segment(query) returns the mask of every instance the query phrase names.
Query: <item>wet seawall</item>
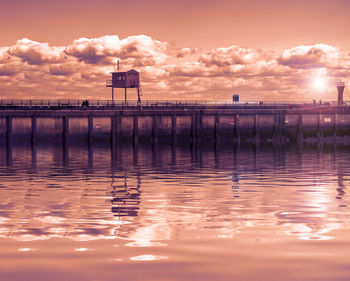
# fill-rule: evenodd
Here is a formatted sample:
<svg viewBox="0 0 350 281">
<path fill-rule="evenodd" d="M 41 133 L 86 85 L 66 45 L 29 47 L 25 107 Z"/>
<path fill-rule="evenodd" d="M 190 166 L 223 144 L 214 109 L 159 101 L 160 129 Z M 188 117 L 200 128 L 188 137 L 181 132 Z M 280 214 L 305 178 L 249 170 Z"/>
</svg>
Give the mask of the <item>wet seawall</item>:
<svg viewBox="0 0 350 281">
<path fill-rule="evenodd" d="M 307 143 L 339 143 L 350 144 L 350 107 L 346 106 L 298 107 L 276 107 L 236 108 L 226 108 L 207 109 L 200 107 L 174 109 L 168 108 L 145 109 L 135 108 L 111 109 L 107 108 L 63 109 L 6 109 L 0 111 L 0 139 L 2 143 L 37 141 L 60 142 L 103 142 L 120 143 L 125 142 L 129 143 L 148 142 L 155 144 L 159 142 L 174 143 L 180 142 L 201 143 L 213 142 L 220 143 L 286 143 L 290 142 Z"/>
</svg>

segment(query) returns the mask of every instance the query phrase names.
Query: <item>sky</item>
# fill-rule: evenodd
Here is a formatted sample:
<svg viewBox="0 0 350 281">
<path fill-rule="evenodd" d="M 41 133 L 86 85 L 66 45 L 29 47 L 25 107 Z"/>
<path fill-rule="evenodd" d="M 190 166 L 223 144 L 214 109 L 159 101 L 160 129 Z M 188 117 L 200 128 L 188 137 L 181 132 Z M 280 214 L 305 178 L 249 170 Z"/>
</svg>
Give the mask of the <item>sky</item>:
<svg viewBox="0 0 350 281">
<path fill-rule="evenodd" d="M 133 69 L 140 71 L 143 100 L 231 100 L 233 94 L 239 94 L 241 101 L 288 101 L 337 100 L 335 82 L 341 80 L 348 84 L 350 76 L 350 38 L 348 30 L 350 23 L 350 0 L 268 0 L 194 1 L 138 0 L 129 1 L 109 0 L 63 0 L 59 1 L 43 0 L 2 0 L 0 14 L 0 99 L 111 99 L 111 89 L 104 86 L 119 59 L 122 71 Z M 129 99 L 136 99 L 136 91 L 129 90 Z M 122 99 L 122 89 L 117 90 L 117 99 Z M 344 93 L 345 100 L 349 99 L 346 89 Z"/>
</svg>

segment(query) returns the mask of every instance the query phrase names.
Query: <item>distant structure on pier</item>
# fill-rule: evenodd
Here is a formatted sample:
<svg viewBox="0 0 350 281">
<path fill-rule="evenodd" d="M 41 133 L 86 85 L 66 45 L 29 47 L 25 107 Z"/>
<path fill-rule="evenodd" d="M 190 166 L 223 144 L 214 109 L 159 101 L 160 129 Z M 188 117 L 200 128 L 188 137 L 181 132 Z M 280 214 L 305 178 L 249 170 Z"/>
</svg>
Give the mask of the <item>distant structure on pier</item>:
<svg viewBox="0 0 350 281">
<path fill-rule="evenodd" d="M 345 86 L 345 83 L 341 81 L 337 82 L 338 98 L 338 105 L 344 104 L 343 98 L 343 94 Z"/>
<path fill-rule="evenodd" d="M 139 72 L 133 69 L 130 70 L 125 72 L 119 72 L 119 62 L 118 60 L 117 68 L 118 72 L 111 72 L 112 76 L 112 80 L 107 80 L 106 83 L 106 87 L 111 87 L 112 89 L 112 101 L 114 101 L 114 88 L 124 88 L 125 90 L 125 103 L 127 100 L 127 88 L 137 88 L 138 101 L 140 104 L 141 100 L 140 85 L 140 81 Z"/>
</svg>

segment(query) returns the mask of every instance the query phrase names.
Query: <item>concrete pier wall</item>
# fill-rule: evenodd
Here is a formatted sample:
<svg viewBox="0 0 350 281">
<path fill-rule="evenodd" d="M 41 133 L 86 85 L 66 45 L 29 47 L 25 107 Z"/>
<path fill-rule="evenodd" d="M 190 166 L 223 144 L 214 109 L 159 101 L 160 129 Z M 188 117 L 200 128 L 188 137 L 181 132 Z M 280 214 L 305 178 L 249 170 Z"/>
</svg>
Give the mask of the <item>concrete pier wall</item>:
<svg viewBox="0 0 350 281">
<path fill-rule="evenodd" d="M 163 141 L 189 141 L 193 143 L 211 141 L 215 142 L 228 141 L 239 143 L 244 142 L 252 142 L 256 143 L 263 142 L 328 142 L 339 141 L 350 144 L 350 108 L 344 107 L 334 107 L 316 111 L 306 109 L 300 110 L 276 109 L 245 109 L 205 110 L 201 109 L 181 110 L 142 110 L 138 109 L 112 110 L 23 110 L 14 110 L 0 111 L 0 140 L 9 142 L 32 141 L 40 140 L 47 141 L 94 141 L 105 140 L 114 142 Z"/>
<path fill-rule="evenodd" d="M 148 138 L 148 139 L 152 137 L 153 125 L 153 117 L 151 116 L 138 116 L 138 136 L 142 138 Z"/>
<path fill-rule="evenodd" d="M 39 139 L 43 139 L 50 138 L 54 139 L 61 138 L 63 133 L 63 127 L 62 118 L 52 117 L 39 117 L 41 118 L 36 118 L 36 129 L 35 136 Z"/>
<path fill-rule="evenodd" d="M 5 117 L 0 117 L 0 138 L 5 138 L 7 133 L 7 118 Z"/>
</svg>

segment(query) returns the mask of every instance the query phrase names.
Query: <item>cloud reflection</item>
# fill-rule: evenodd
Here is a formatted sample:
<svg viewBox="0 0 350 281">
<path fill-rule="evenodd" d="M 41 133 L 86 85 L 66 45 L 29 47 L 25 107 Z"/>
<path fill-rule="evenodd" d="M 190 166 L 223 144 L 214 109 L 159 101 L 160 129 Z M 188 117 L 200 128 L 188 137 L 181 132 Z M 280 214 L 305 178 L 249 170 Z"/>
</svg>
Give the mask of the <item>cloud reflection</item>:
<svg viewBox="0 0 350 281">
<path fill-rule="evenodd" d="M 140 256 L 131 257 L 130 260 L 135 261 L 150 261 L 161 260 L 165 260 L 169 258 L 167 256 L 151 255 L 138 255 Z"/>
</svg>

